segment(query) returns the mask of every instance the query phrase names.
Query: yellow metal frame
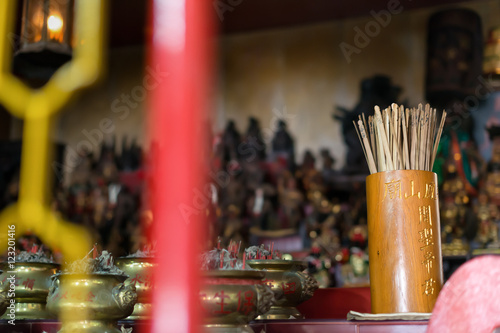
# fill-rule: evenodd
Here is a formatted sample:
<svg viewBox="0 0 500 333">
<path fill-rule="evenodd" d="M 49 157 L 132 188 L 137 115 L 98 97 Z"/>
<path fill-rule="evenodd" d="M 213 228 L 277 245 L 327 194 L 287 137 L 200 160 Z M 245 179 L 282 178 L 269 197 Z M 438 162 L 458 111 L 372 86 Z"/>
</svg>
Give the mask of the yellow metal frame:
<svg viewBox="0 0 500 333">
<path fill-rule="evenodd" d="M 15 225 L 16 238 L 29 230 L 38 236 L 48 245 L 62 250 L 65 260 L 69 262 L 83 256 L 90 247 L 90 238 L 86 230 L 81 227 L 62 220 L 50 207 L 51 196 L 50 187 L 52 175 L 50 171 L 51 145 L 50 140 L 51 128 L 55 114 L 60 111 L 79 90 L 96 82 L 103 70 L 106 10 L 106 0 L 75 0 L 75 31 L 77 43 L 74 47 L 72 60 L 59 68 L 48 83 L 39 89 L 31 89 L 11 73 L 12 51 L 8 36 L 12 34 L 17 0 L 1 0 L 0 5 L 0 101 L 14 116 L 24 119 L 23 140 L 19 198 L 17 203 L 5 209 L 0 216 L 0 250 L 7 249 L 7 234 L 9 225 Z"/>
<path fill-rule="evenodd" d="M 47 245 L 61 250 L 67 263 L 82 258 L 91 246 L 90 236 L 84 228 L 63 220 L 50 208 L 51 196 L 50 192 L 53 176 L 50 170 L 51 149 L 50 136 L 54 117 L 79 90 L 94 84 L 103 72 L 104 47 L 107 12 L 106 8 L 107 0 L 75 0 L 75 31 L 77 43 L 74 47 L 72 60 L 59 68 L 46 85 L 39 89 L 31 89 L 11 74 L 12 52 L 8 37 L 12 33 L 17 0 L 0 0 L 0 102 L 15 116 L 24 120 L 19 199 L 17 203 L 5 209 L 0 215 L 0 251 L 7 250 L 9 226 L 14 225 L 16 238 L 29 231 L 37 235 Z M 64 320 L 67 316 L 63 313 L 60 317 Z"/>
</svg>

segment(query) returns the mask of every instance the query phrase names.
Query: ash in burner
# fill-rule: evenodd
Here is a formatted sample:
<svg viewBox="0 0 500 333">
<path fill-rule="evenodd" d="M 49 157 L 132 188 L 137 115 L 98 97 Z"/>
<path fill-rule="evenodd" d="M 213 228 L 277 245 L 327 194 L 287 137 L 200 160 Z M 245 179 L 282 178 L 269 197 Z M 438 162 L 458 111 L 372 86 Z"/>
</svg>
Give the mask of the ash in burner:
<svg viewBox="0 0 500 333">
<path fill-rule="evenodd" d="M 112 255 L 107 251 L 102 251 L 101 255 L 95 258 L 91 258 L 87 257 L 68 264 L 62 274 L 111 274 L 128 276 L 124 272 L 114 265 Z"/>
<path fill-rule="evenodd" d="M 23 251 L 19 252 L 16 256 L 16 262 L 20 262 L 41 263 L 55 263 L 52 257 L 48 257 L 43 250 L 42 246 L 38 247 L 37 245 L 34 245 L 31 250 L 32 251 Z"/>
</svg>

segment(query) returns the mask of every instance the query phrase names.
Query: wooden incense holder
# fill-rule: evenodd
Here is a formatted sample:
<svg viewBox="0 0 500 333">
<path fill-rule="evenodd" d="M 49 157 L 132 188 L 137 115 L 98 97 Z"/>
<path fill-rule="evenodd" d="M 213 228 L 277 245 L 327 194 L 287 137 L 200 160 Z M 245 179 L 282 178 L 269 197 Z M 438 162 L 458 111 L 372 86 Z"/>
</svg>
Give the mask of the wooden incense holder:
<svg viewBox="0 0 500 333">
<path fill-rule="evenodd" d="M 437 176 L 433 172 L 417 170 L 398 170 L 375 173 L 367 177 L 368 228 L 372 313 L 431 312 L 443 284 L 440 226 L 437 183 Z"/>
</svg>

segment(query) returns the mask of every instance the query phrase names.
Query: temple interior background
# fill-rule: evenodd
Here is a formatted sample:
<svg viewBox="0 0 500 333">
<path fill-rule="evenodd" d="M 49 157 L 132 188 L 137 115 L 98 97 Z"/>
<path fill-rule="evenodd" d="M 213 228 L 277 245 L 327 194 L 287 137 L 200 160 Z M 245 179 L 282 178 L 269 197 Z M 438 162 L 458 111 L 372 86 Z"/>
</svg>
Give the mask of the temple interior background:
<svg viewBox="0 0 500 333">
<path fill-rule="evenodd" d="M 217 38 L 211 41 L 216 52 L 209 105 L 213 112 L 198 120 L 201 127 L 210 128 L 211 135 L 207 140 L 207 175 L 214 189 L 207 207 L 207 223 L 209 227 L 206 248 L 214 247 L 219 236 L 225 243 L 242 241 L 245 246 L 274 243 L 276 247 L 299 258 L 307 258 L 321 286 L 362 286 L 368 284 L 366 247 L 367 241 L 364 179 L 368 173 L 364 160 L 359 158 L 360 146 L 356 150 L 348 115 L 354 112 L 373 112 L 361 102 L 400 103 L 410 106 L 428 102 L 433 86 L 426 80 L 429 64 L 429 47 L 439 53 L 439 44 L 429 44 L 429 18 L 439 11 L 461 8 L 475 12 L 480 19 L 479 40 L 473 39 L 460 51 L 447 49 L 444 57 L 465 73 L 481 66 L 484 60 L 470 55 L 473 48 L 485 48 L 491 31 L 498 26 L 499 1 L 470 1 L 406 9 L 407 1 L 401 1 L 397 7 L 401 12 L 390 16 L 389 22 L 347 57 L 341 46 L 343 42 L 355 47 L 358 28 L 364 31 L 367 24 L 376 21 L 370 10 L 346 17 L 280 26 L 246 28 L 236 25 L 236 17 L 245 16 L 245 2 L 222 14 L 214 7 L 215 20 L 221 25 Z M 63 112 L 53 133 L 53 141 L 58 144 L 54 208 L 73 221 L 88 226 L 100 247 L 118 256 L 133 252 L 148 244 L 144 235 L 150 221 L 144 183 L 144 173 L 152 144 L 149 140 L 145 115 L 149 105 L 143 88 L 145 78 L 163 79 L 161 69 L 146 65 L 148 53 L 142 36 L 115 40 L 109 51 L 107 77 L 101 84 L 86 92 Z M 500 126 L 499 96 L 495 87 L 483 98 L 472 116 L 454 115 L 453 129 L 446 133 L 435 169 L 439 177 L 445 277 L 475 254 L 498 251 L 499 196 L 498 187 L 498 165 L 492 166 L 494 159 L 485 126 Z M 3 207 L 16 200 L 22 122 L 3 112 L 1 133 L 4 164 L 2 177 Z M 437 100 L 433 105 L 442 109 L 471 95 L 462 91 L 448 101 Z M 147 36 L 149 28 L 139 19 L 141 35 Z M 38 241 L 32 236 L 27 236 L 26 246 Z M 131 5 L 146 17 L 146 8 Z M 466 58 L 457 61 L 452 52 L 457 52 Z M 224 178 L 211 177 L 222 173 Z"/>
</svg>

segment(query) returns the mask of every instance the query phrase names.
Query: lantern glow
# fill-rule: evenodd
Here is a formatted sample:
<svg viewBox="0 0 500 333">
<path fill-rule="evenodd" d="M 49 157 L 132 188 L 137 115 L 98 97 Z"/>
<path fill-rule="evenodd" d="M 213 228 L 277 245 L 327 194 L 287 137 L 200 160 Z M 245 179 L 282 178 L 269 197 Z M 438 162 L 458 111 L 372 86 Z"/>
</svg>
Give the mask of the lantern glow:
<svg viewBox="0 0 500 333">
<path fill-rule="evenodd" d="M 73 40 L 73 22 L 74 0 L 23 0 L 22 21 L 18 50 L 16 50 L 14 60 L 14 73 L 25 78 L 45 81 L 63 64 L 70 60 L 72 56 Z"/>
<path fill-rule="evenodd" d="M 62 1 L 52 0 L 24 0 L 23 15 L 20 44 L 18 53 L 38 51 L 39 52 L 48 49 L 54 52 L 70 54 L 72 47 L 71 43 L 73 7 L 73 0 Z"/>
<path fill-rule="evenodd" d="M 61 18 L 57 16 L 51 15 L 48 19 L 47 23 L 48 25 L 48 29 L 53 32 L 57 32 L 61 30 L 63 26 L 63 22 Z"/>
</svg>

